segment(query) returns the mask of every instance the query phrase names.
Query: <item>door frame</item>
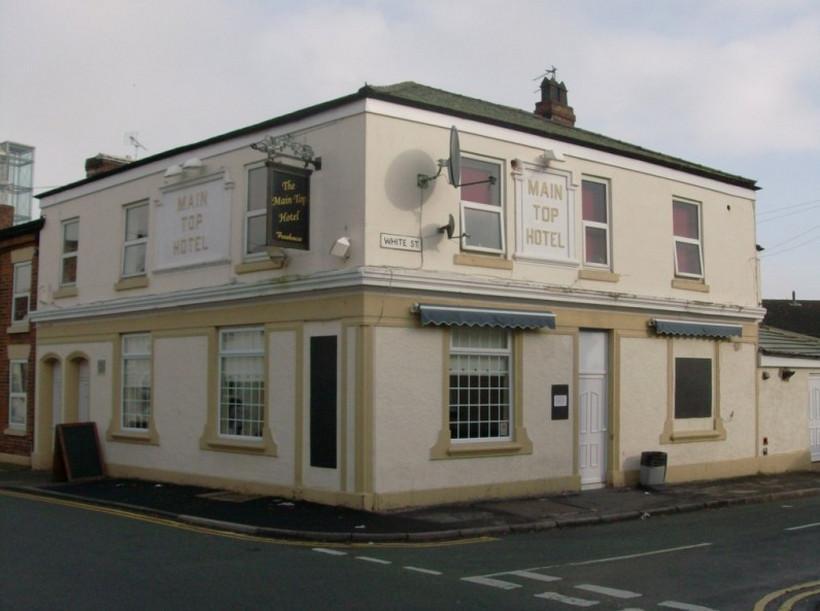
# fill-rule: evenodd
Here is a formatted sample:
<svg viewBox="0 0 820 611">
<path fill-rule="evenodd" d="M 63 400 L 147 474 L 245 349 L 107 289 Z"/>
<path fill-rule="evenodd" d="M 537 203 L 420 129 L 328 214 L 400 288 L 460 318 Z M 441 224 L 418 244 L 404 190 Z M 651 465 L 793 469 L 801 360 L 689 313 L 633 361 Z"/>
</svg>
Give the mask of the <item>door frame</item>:
<svg viewBox="0 0 820 611">
<path fill-rule="evenodd" d="M 577 368 L 577 396 L 577 425 L 575 429 L 575 462 L 580 486 L 585 489 L 603 487 L 611 483 L 612 477 L 613 459 L 611 455 L 613 450 L 613 391 L 612 369 L 614 336 L 611 330 L 605 329 L 581 328 L 578 333 Z M 580 461 L 581 413 L 582 379 L 603 378 L 604 382 L 602 386 L 605 397 L 604 417 L 606 418 L 606 431 L 603 438 L 604 447 L 601 453 L 604 464 L 600 481 L 583 483 L 581 479 Z M 599 334 L 605 338 L 605 344 L 603 350 L 604 366 L 603 370 L 587 371 L 583 369 L 582 362 L 583 336 L 585 334 Z"/>
</svg>

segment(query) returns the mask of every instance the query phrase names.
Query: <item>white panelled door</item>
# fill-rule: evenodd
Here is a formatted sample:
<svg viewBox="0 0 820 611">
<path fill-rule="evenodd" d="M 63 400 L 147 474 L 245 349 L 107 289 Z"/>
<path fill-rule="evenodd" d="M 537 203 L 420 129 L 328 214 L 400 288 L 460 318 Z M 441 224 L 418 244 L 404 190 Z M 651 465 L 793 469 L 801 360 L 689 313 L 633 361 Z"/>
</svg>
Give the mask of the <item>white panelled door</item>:
<svg viewBox="0 0 820 611">
<path fill-rule="evenodd" d="M 589 488 L 601 486 L 606 482 L 608 443 L 608 373 L 607 369 L 608 337 L 606 332 L 583 331 L 580 336 L 579 407 L 579 471 L 582 487 Z"/>
<path fill-rule="evenodd" d="M 809 393 L 810 397 L 809 406 L 809 430 L 811 461 L 820 461 L 820 376 L 811 376 L 809 380 Z"/>
</svg>

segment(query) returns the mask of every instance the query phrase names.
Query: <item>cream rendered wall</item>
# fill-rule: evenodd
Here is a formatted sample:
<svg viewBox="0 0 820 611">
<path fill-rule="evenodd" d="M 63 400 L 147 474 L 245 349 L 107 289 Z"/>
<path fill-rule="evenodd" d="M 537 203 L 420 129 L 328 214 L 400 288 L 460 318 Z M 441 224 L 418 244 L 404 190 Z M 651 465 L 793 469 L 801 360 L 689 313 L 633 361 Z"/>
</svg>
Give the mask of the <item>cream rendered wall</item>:
<svg viewBox="0 0 820 611">
<path fill-rule="evenodd" d="M 768 437 L 769 456 L 794 452 L 806 452 L 809 447 L 809 377 L 811 373 L 820 374 L 819 370 L 797 369 L 795 375 L 787 381 L 782 380 L 779 374 L 780 368 L 761 368 L 760 374 L 769 373 L 769 379 L 758 378 L 760 414 L 760 438 Z"/>
<path fill-rule="evenodd" d="M 666 341 L 648 338 L 621 338 L 619 344 L 620 373 L 619 420 L 620 451 L 619 460 L 622 470 L 634 470 L 639 468 L 640 452 L 655 450 L 667 451 L 667 446 L 660 446 L 659 439 L 667 416 L 667 350 Z"/>
<path fill-rule="evenodd" d="M 270 334 L 269 341 L 270 358 L 268 371 L 270 386 L 276 392 L 267 392 L 269 422 L 280 453 L 275 457 L 202 450 L 200 442 L 207 416 L 208 396 L 208 344 L 205 336 L 189 337 L 159 338 L 154 340 L 153 369 L 153 396 L 154 418 L 160 445 L 139 445 L 117 442 L 106 442 L 106 460 L 116 465 L 146 468 L 263 484 L 292 485 L 294 478 L 293 427 L 294 399 L 294 335 L 291 331 Z M 106 427 L 111 415 L 110 407 L 106 406 L 107 412 L 100 415 L 98 427 Z"/>
<path fill-rule="evenodd" d="M 716 373 L 713 360 L 713 392 L 719 401 L 722 424 L 726 432 L 726 440 L 661 443 L 660 438 L 666 422 L 668 406 L 668 375 L 667 340 L 651 338 L 620 338 L 620 452 L 621 470 L 628 471 L 640 469 L 640 452 L 658 450 L 668 453 L 668 466 L 695 465 L 730 460 L 755 458 L 756 402 L 754 384 L 756 354 L 754 344 L 721 342 L 718 346 L 719 362 Z M 701 357 L 715 359 L 715 341 L 677 338 L 673 341 L 673 357 Z M 712 421 L 683 419 L 673 421 L 673 430 L 679 432 L 712 429 Z"/>
<path fill-rule="evenodd" d="M 323 160 L 323 169 L 313 173 L 311 181 L 311 220 L 310 251 L 289 250 L 290 261 L 287 268 L 239 275 L 233 270 L 237 263 L 261 259 L 244 257 L 244 231 L 248 168 L 264 163 L 265 155 L 244 145 L 232 151 L 208 156 L 208 149 L 190 151 L 162 161 L 162 170 L 147 174 L 140 166 L 117 175 L 118 184 L 80 196 L 74 194 L 92 189 L 94 182 L 49 198 L 41 213 L 47 220 L 41 235 L 40 268 L 40 299 L 48 304 L 40 307 L 44 310 L 53 306 L 52 293 L 59 288 L 60 258 L 62 243 L 61 222 L 73 218 L 80 218 L 80 237 L 77 286 L 79 293 L 77 297 L 59 299 L 56 303 L 61 307 L 90 302 L 227 284 L 234 281 L 249 282 L 264 278 L 311 274 L 317 271 L 355 267 L 363 263 L 364 190 L 361 178 L 364 161 L 364 116 L 356 115 L 320 126 L 299 139 L 307 142 Z M 153 273 L 156 204 L 162 199 L 161 187 L 186 182 L 163 177 L 165 167 L 200 155 L 205 167 L 195 178 L 223 172 L 229 184 L 225 194 L 230 210 L 230 264 L 218 264 Z M 147 266 L 149 287 L 117 292 L 113 288 L 120 278 L 125 216 L 122 206 L 146 200 L 151 202 Z M 351 237 L 350 258 L 345 261 L 329 254 L 331 246 L 341 236 Z M 262 139 L 268 132 L 259 132 L 258 139 Z"/>
<path fill-rule="evenodd" d="M 453 264 L 453 256 L 460 253 L 458 239 L 449 240 L 437 231 L 451 213 L 459 223 L 459 191 L 448 183 L 447 170 L 424 191 L 416 186 L 416 174 L 435 175 L 437 159 L 448 156 L 449 129 L 369 113 L 367 117 L 366 216 L 366 264 L 422 268 L 422 254 L 380 248 L 380 232 L 420 236 L 424 238 L 423 269 L 568 285 L 583 289 L 753 306 L 758 302 L 755 281 L 755 244 L 753 199 L 727 194 L 738 190 L 730 186 L 723 192 L 570 156 L 563 162 L 553 162 L 555 168 L 572 172 L 575 185 L 576 255 L 581 258 L 581 181 L 584 175 L 608 179 L 611 187 L 612 261 L 620 279 L 617 284 L 578 279 L 578 267 L 518 261 L 511 271 Z M 676 196 L 702 202 L 704 270 L 711 291 L 707 294 L 672 288 L 674 274 L 672 223 L 672 201 Z M 460 131 L 461 151 L 496 159 L 502 166 L 502 196 L 505 206 L 507 259 L 515 252 L 515 202 L 511 160 L 533 161 L 543 150 L 477 133 L 482 128 L 471 122 L 474 131 Z M 561 144 L 543 138 L 543 148 L 561 148 Z M 703 181 L 694 176 L 690 178 L 695 185 Z"/>
<path fill-rule="evenodd" d="M 573 421 L 549 422 L 547 409 L 549 384 L 572 383 L 573 359 L 573 337 L 532 332 L 523 333 L 524 362 L 513 364 L 524 368 L 524 425 L 533 444 L 533 453 L 528 455 L 430 460 L 430 450 L 436 442 L 441 427 L 446 398 L 442 394 L 447 365 L 443 356 L 444 331 L 437 328 L 412 329 L 379 327 L 374 330 L 373 438 L 374 442 L 374 493 L 408 492 L 546 479 L 572 475 Z"/>
</svg>

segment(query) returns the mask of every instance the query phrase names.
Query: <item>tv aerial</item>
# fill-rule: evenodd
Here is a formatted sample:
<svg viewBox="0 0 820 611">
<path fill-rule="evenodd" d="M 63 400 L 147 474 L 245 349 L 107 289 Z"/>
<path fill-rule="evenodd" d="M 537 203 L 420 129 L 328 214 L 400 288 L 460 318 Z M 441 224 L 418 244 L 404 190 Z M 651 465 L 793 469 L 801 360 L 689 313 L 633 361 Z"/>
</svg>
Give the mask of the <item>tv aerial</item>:
<svg viewBox="0 0 820 611">
<path fill-rule="evenodd" d="M 417 174 L 417 186 L 423 189 L 428 187 L 430 182 L 437 179 L 443 171 L 444 167 L 448 167 L 448 182 L 454 187 L 468 186 L 478 184 L 483 184 L 488 183 L 492 185 L 496 183 L 496 177 L 490 176 L 484 180 L 476 181 L 465 183 L 460 183 L 461 171 L 460 163 L 461 155 L 458 130 L 454 125 L 450 129 L 449 159 L 438 159 L 438 170 L 435 175 L 429 176 L 422 174 Z"/>
<path fill-rule="evenodd" d="M 124 134 L 124 143 L 134 148 L 134 160 L 138 159 L 139 150 L 141 149 L 147 152 L 148 149 L 138 140 L 138 132 L 128 132 Z"/>
</svg>

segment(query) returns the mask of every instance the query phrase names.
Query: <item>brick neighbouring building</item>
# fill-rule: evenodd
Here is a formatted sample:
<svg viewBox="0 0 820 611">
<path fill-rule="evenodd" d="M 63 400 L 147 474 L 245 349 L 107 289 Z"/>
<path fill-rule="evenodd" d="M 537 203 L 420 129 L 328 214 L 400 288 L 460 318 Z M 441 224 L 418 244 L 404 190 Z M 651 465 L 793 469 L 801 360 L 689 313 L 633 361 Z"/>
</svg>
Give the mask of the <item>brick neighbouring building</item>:
<svg viewBox="0 0 820 611">
<path fill-rule="evenodd" d="M 43 218 L 12 227 L 14 209 L 10 206 L 0 205 L 0 461 L 29 465 L 33 447 L 35 391 L 35 330 L 28 320 L 27 311 L 36 308 L 39 234 L 44 222 Z M 13 362 L 17 365 L 16 379 L 25 378 L 24 387 L 15 389 L 13 398 L 26 401 L 24 422 L 19 413 L 12 419 L 11 408 L 12 399 L 11 372 Z M 22 285 L 29 276 L 28 304 L 19 291 L 15 294 L 14 268 L 18 267 L 18 279 Z"/>
</svg>

